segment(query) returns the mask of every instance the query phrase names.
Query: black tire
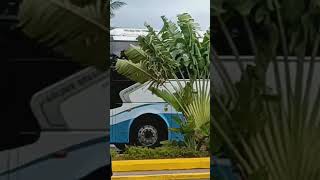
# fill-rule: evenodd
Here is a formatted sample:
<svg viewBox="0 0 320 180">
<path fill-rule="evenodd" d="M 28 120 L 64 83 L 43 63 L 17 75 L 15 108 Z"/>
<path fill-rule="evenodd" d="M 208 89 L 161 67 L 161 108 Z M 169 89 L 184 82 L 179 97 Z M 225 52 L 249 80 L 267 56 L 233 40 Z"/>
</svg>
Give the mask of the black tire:
<svg viewBox="0 0 320 180">
<path fill-rule="evenodd" d="M 163 123 L 162 119 L 156 118 L 152 116 L 147 116 L 137 119 L 131 128 L 130 135 L 130 144 L 132 145 L 148 147 L 155 148 L 153 147 L 158 147 L 160 146 L 160 142 L 167 139 L 167 132 L 168 132 L 167 128 Z"/>
</svg>

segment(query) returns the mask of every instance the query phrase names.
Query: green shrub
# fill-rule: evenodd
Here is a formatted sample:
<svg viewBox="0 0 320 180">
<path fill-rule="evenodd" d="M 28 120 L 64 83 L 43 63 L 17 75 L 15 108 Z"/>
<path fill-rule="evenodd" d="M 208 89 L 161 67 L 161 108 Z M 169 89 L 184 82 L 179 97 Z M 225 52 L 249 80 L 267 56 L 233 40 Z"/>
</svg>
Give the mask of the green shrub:
<svg viewBox="0 0 320 180">
<path fill-rule="evenodd" d="M 110 152 L 112 159 L 116 159 L 118 155 L 118 152 L 114 149 L 110 149 Z"/>
<path fill-rule="evenodd" d="M 189 148 L 176 146 L 164 146 L 156 148 L 138 147 L 130 146 L 132 147 L 127 147 L 127 148 L 123 154 L 118 154 L 115 150 L 111 150 L 111 153 L 113 160 L 133 160 L 154 159 L 164 159 L 183 158 L 207 157 L 210 156 L 208 152 L 201 151 L 197 151 Z"/>
</svg>

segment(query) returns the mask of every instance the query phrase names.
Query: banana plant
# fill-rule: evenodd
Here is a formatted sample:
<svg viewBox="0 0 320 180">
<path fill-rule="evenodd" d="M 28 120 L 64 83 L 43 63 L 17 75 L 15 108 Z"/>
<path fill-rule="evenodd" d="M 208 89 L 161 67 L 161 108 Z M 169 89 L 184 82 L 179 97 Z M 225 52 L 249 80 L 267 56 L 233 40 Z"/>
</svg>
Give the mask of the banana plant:
<svg viewBox="0 0 320 180">
<path fill-rule="evenodd" d="M 170 21 L 164 16 L 162 16 L 163 28 L 157 33 L 150 25 L 146 24 L 148 30 L 148 34 L 137 38 L 139 46 L 131 46 L 125 53 L 128 58 L 127 60 L 118 59 L 116 65 L 116 70 L 121 74 L 136 82 L 143 83 L 149 82 L 149 89 L 155 94 L 169 103 L 178 111 L 182 112 L 190 125 L 194 124 L 194 130 L 198 132 L 206 126 L 208 131 L 204 131 L 208 137 L 209 128 L 208 124 L 210 120 L 210 110 L 209 77 L 210 73 L 209 68 L 209 64 L 210 36 L 208 31 L 204 36 L 202 42 L 198 33 L 199 27 L 188 13 L 177 15 L 177 24 Z"/>
<path fill-rule="evenodd" d="M 30 38 L 40 43 L 66 55 L 76 62 L 86 65 L 93 65 L 100 69 L 105 70 L 109 67 L 110 63 L 107 58 L 108 54 L 108 42 L 109 34 L 108 13 L 110 13 L 110 18 L 114 17 L 114 11 L 127 4 L 123 2 L 111 0 L 110 1 L 98 0 L 48 0 L 44 1 L 38 0 L 23 0 L 20 6 L 18 16 L 19 22 L 18 27 Z"/>
<path fill-rule="evenodd" d="M 211 115 L 212 137 L 211 146 L 215 146 L 216 141 L 220 143 L 220 147 L 235 163 L 240 168 L 242 179 L 262 179 L 285 180 L 306 179 L 315 180 L 320 178 L 319 161 L 320 157 L 319 144 L 320 132 L 319 120 L 320 84 L 315 78 L 316 58 L 319 54 L 319 22 L 314 20 L 320 16 L 319 1 L 293 1 L 263 0 L 254 1 L 250 0 L 240 1 L 230 1 L 218 0 L 213 2 L 213 19 L 217 21 L 233 54 L 242 78 L 236 83 L 231 79 L 225 63 L 213 48 L 212 53 L 212 70 L 217 72 L 217 78 L 222 79 L 223 92 L 211 88 L 212 99 L 214 106 L 211 106 Z M 252 49 L 254 63 L 250 66 L 245 64 L 227 26 L 228 20 L 238 16 L 246 30 L 248 39 Z M 272 90 L 276 94 L 270 94 L 268 85 L 270 80 L 271 75 L 275 85 Z M 262 27 L 257 29 L 252 27 Z"/>
<path fill-rule="evenodd" d="M 67 56 L 72 58 L 76 62 L 86 65 L 94 65 L 101 69 L 106 70 L 108 66 L 107 56 L 108 54 L 106 41 L 108 38 L 109 30 L 107 27 L 107 14 L 110 4 L 102 0 L 48 0 L 44 1 L 38 0 L 25 0 L 22 1 L 18 15 L 19 22 L 18 27 L 30 38 L 44 45 L 63 53 Z"/>
</svg>

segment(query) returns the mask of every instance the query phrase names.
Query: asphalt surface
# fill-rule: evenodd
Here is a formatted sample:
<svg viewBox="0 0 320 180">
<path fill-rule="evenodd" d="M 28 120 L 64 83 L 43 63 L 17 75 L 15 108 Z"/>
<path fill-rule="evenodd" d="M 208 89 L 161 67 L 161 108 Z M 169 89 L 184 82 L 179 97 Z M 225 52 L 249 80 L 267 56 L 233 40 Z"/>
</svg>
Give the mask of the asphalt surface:
<svg viewBox="0 0 320 180">
<path fill-rule="evenodd" d="M 211 171 L 208 169 L 193 169 L 191 170 L 174 170 L 156 171 L 144 171 L 126 172 L 114 172 L 113 176 L 126 176 L 143 175 L 154 175 L 169 174 L 173 174 L 188 173 L 192 174 L 193 173 L 206 173 Z"/>
</svg>

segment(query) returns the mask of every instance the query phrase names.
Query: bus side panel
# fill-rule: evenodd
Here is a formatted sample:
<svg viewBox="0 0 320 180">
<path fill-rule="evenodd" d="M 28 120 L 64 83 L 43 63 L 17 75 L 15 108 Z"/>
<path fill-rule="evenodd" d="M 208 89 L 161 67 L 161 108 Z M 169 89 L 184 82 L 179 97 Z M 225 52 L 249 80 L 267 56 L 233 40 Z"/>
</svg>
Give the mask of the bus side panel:
<svg viewBox="0 0 320 180">
<path fill-rule="evenodd" d="M 113 143 L 129 143 L 129 133 L 130 125 L 132 121 L 131 119 L 124 121 L 111 125 L 110 130 L 112 135 L 110 141 L 111 145 Z M 116 117 L 115 117 L 112 118 L 115 122 L 117 117 Z"/>
<path fill-rule="evenodd" d="M 130 112 L 126 112 L 120 113 L 117 115 L 111 117 L 112 121 L 111 130 L 111 143 L 129 143 L 130 135 L 130 128 L 135 119 L 140 116 L 146 114 L 152 114 L 160 116 L 164 121 L 168 127 L 169 128 L 173 127 L 172 125 L 172 121 L 173 123 L 171 111 L 167 113 L 163 112 L 164 107 L 164 103 L 156 103 L 149 105 L 145 106 L 141 106 L 137 108 L 133 108 Z M 169 132 L 169 139 L 170 137 L 170 130 Z"/>
<path fill-rule="evenodd" d="M 163 116 L 165 120 L 166 118 L 167 124 L 169 124 L 168 128 L 179 128 L 180 126 L 178 122 L 179 120 L 183 119 L 183 115 L 180 113 L 176 112 L 172 106 L 170 106 L 170 114 L 166 114 L 166 113 L 161 114 L 162 118 Z M 175 132 L 168 130 L 168 140 L 175 141 L 179 141 L 183 140 L 183 135 L 181 133 Z"/>
</svg>

